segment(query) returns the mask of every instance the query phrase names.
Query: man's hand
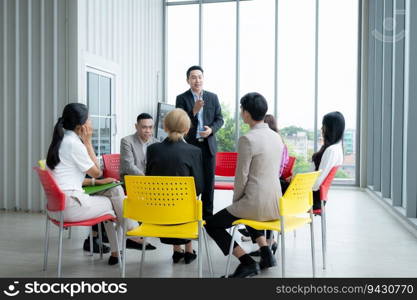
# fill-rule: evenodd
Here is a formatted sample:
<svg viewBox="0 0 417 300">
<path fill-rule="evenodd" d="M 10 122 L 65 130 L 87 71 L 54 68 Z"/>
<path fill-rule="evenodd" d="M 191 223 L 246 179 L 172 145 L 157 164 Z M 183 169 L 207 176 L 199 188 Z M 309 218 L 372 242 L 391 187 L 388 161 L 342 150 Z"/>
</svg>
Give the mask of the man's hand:
<svg viewBox="0 0 417 300">
<path fill-rule="evenodd" d="M 198 99 L 197 101 L 196 99 L 193 109 L 193 115 L 195 116 L 201 109 L 204 105 L 204 101 L 202 99 Z"/>
<path fill-rule="evenodd" d="M 206 138 L 212 133 L 212 129 L 208 126 L 204 126 L 205 130 L 206 131 L 201 131 L 199 132 L 200 136 L 204 137 L 202 138 Z"/>
</svg>

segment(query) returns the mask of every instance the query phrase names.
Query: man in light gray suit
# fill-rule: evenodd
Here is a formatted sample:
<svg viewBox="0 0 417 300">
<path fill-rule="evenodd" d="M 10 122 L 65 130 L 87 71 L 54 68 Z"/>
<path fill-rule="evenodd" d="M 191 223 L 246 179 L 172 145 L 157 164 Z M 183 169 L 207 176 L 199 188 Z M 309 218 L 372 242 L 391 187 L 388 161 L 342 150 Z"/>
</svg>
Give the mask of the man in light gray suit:
<svg viewBox="0 0 417 300">
<path fill-rule="evenodd" d="M 282 140 L 278 134 L 270 129 L 264 121 L 264 117 L 268 109 L 267 103 L 264 97 L 257 93 L 249 93 L 241 98 L 241 115 L 244 122 L 250 126 L 251 130 L 239 139 L 238 148 L 238 159 L 235 180 L 233 203 L 206 220 L 206 228 L 208 233 L 218 245 L 224 254 L 228 256 L 231 237 L 227 230 L 235 220 L 242 218 L 263 221 L 275 220 L 279 218 L 278 201 L 282 194 L 279 176 L 283 146 Z M 250 234 L 260 247 L 261 259 L 259 264 L 253 260 L 235 241 L 233 255 L 240 259 L 240 264 L 230 277 L 245 277 L 257 275 L 261 269 L 269 268 L 277 264 L 276 260 L 267 244 L 263 231 L 247 227 Z"/>
<path fill-rule="evenodd" d="M 152 144 L 159 141 L 152 136 L 154 124 L 152 116 L 146 113 L 142 113 L 137 118 L 137 122 L 135 125 L 136 133 L 125 137 L 121 139 L 120 152 L 120 177 L 123 181 L 125 175 L 144 175 L 146 167 L 146 155 L 147 147 Z"/>
</svg>

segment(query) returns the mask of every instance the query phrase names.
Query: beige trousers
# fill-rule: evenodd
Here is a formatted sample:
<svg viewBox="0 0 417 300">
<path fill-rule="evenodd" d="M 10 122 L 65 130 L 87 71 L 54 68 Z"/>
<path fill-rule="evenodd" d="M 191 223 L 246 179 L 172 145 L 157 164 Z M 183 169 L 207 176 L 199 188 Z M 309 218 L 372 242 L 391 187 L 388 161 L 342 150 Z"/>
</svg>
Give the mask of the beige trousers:
<svg viewBox="0 0 417 300">
<path fill-rule="evenodd" d="M 117 236 L 121 239 L 123 224 L 123 201 L 125 197 L 123 189 L 120 185 L 91 196 L 77 192 L 66 191 L 66 206 L 64 212 L 64 221 L 69 222 L 73 222 L 96 218 L 108 214 L 110 214 L 116 217 L 116 229 L 112 222 L 105 222 L 104 224 L 108 237 L 112 253 L 117 251 Z M 127 229 L 130 230 L 138 226 L 138 223 L 130 219 L 126 219 L 127 224 L 126 225 Z M 55 219 L 59 220 L 59 213 L 52 212 L 48 212 L 49 216 Z M 82 201 L 78 198 L 82 197 Z"/>
</svg>

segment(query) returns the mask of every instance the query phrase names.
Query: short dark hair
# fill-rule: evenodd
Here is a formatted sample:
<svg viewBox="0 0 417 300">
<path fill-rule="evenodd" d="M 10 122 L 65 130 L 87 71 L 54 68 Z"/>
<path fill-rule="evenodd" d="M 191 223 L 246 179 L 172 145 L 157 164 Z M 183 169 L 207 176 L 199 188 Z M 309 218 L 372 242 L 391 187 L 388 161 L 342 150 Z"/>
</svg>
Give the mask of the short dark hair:
<svg viewBox="0 0 417 300">
<path fill-rule="evenodd" d="M 191 66 L 187 71 L 186 74 L 186 78 L 188 79 L 190 75 L 191 72 L 195 70 L 198 70 L 202 72 L 203 73 L 204 73 L 203 69 L 201 69 L 203 68 L 197 65 L 193 65 L 195 66 Z"/>
<path fill-rule="evenodd" d="M 142 113 L 138 115 L 137 119 L 137 123 L 139 123 L 141 120 L 146 119 L 153 119 L 151 115 L 147 113 Z"/>
<path fill-rule="evenodd" d="M 261 94 L 254 92 L 246 94 L 242 97 L 240 101 L 242 109 L 248 112 L 251 116 L 253 120 L 258 121 L 264 120 L 265 115 L 268 110 L 268 105 L 266 100 Z"/>
</svg>

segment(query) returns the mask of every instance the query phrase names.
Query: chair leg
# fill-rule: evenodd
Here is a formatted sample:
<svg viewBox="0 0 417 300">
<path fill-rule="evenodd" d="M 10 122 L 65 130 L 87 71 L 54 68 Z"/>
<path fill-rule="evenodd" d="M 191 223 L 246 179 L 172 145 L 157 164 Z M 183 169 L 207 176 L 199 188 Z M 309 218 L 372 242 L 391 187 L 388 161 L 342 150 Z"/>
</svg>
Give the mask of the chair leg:
<svg viewBox="0 0 417 300">
<path fill-rule="evenodd" d="M 68 239 L 71 239 L 72 231 L 72 227 L 69 227 L 68 232 Z"/>
<path fill-rule="evenodd" d="M 315 248 L 314 231 L 314 220 L 312 212 L 312 210 L 310 210 L 310 215 L 311 221 L 310 225 L 311 241 L 312 260 L 312 262 L 313 278 L 317 277 L 316 276 L 315 257 Z"/>
<path fill-rule="evenodd" d="M 204 227 L 203 226 L 202 231 L 205 244 L 206 251 L 207 257 L 209 268 L 210 275 L 212 278 L 214 277 L 213 268 L 211 257 L 210 250 L 209 252 L 208 242 L 207 233 Z"/>
<path fill-rule="evenodd" d="M 285 278 L 285 246 L 285 236 L 283 232 L 281 232 L 281 260 L 282 274 L 282 278 Z"/>
<path fill-rule="evenodd" d="M 126 231 L 125 226 L 123 226 L 122 241 L 122 277 L 125 278 L 126 262 Z"/>
<path fill-rule="evenodd" d="M 229 250 L 228 261 L 227 259 L 226 269 L 225 278 L 228 278 L 229 274 L 230 267 L 231 257 L 233 251 L 234 239 L 237 227 L 238 226 L 234 226 L 232 236 L 231 242 Z"/>
<path fill-rule="evenodd" d="M 203 277 L 202 270 L 202 239 L 201 241 L 202 231 L 201 226 L 199 226 L 198 229 L 198 274 L 199 278 L 201 278 Z"/>
<path fill-rule="evenodd" d="M 284 218 L 285 217 L 281 216 L 281 232 L 280 230 L 281 238 L 281 256 L 282 274 L 282 278 L 285 278 L 285 241 L 284 224 Z"/>
<path fill-rule="evenodd" d="M 327 233 L 326 214 L 325 210 L 324 201 L 321 201 L 321 216 L 322 242 L 322 246 L 323 266 L 323 270 L 327 269 L 326 268 L 327 247 Z"/>
<path fill-rule="evenodd" d="M 59 239 L 58 256 L 58 278 L 62 277 L 61 276 L 61 272 L 62 256 L 63 236 L 63 215 L 61 211 L 60 221 L 59 232 Z"/>
<path fill-rule="evenodd" d="M 43 271 L 46 271 L 47 269 L 48 254 L 49 250 L 49 224 L 50 222 L 48 218 L 48 215 L 46 215 L 46 226 L 45 233 L 44 254 L 44 260 Z"/>
<path fill-rule="evenodd" d="M 120 249 L 120 240 L 118 235 L 116 231 L 116 247 L 117 253 L 119 264 L 119 270 L 122 274 L 122 267 L 123 259 Z M 102 242 L 101 240 L 101 244 L 102 246 Z M 114 226 L 113 224 L 110 225 Z M 106 222 L 108 222 L 107 220 Z"/>
<path fill-rule="evenodd" d="M 277 241 L 276 239 L 277 245 L 277 251 L 279 254 L 280 239 L 280 233 L 281 232 L 277 231 Z"/>
<path fill-rule="evenodd" d="M 146 237 L 144 237 L 143 239 L 143 243 L 144 247 L 143 245 L 141 252 L 142 252 L 141 262 L 140 263 L 140 268 L 139 277 L 142 277 L 143 273 L 143 267 L 145 258 L 145 254 L 146 252 L 145 250 L 146 246 L 145 248 L 146 242 Z"/>
<path fill-rule="evenodd" d="M 99 223 L 98 226 L 99 243 L 99 249 L 100 255 L 100 259 L 103 259 L 103 247 L 102 232 L 101 223 Z"/>
<path fill-rule="evenodd" d="M 90 227 L 89 239 L 90 245 L 90 256 L 93 256 L 93 234 L 92 227 Z"/>
</svg>

